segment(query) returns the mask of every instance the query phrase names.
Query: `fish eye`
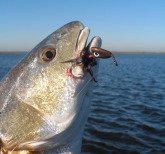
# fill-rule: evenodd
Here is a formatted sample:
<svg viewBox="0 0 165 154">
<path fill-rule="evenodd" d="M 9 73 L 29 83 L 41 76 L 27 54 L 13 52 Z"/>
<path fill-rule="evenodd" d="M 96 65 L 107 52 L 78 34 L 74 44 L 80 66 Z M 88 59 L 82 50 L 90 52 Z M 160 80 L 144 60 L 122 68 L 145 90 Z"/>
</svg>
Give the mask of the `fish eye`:
<svg viewBox="0 0 165 154">
<path fill-rule="evenodd" d="M 42 53 L 41 56 L 42 60 L 45 61 L 49 62 L 49 61 L 53 60 L 56 55 L 56 50 L 53 48 L 44 48 Z"/>
<path fill-rule="evenodd" d="M 97 57 L 101 56 L 98 54 L 100 53 L 95 52 L 94 51 L 94 56 Z"/>
</svg>

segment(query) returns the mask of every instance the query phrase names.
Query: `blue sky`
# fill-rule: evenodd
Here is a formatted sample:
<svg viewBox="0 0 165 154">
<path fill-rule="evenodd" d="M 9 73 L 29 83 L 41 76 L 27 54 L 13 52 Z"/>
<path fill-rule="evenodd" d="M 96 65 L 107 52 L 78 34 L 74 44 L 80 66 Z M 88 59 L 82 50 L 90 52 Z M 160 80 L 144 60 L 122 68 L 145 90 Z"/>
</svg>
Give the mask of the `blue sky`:
<svg viewBox="0 0 165 154">
<path fill-rule="evenodd" d="M 112 51 L 165 51 L 165 0 L 80 0 L 82 1 L 76 0 L 0 0 L 0 51 L 29 51 L 43 39 L 58 28 L 66 23 L 74 20 L 78 20 L 84 23 L 84 25 L 89 27 L 91 30 L 90 38 L 96 35 L 100 36 L 103 41 L 103 47 Z"/>
</svg>

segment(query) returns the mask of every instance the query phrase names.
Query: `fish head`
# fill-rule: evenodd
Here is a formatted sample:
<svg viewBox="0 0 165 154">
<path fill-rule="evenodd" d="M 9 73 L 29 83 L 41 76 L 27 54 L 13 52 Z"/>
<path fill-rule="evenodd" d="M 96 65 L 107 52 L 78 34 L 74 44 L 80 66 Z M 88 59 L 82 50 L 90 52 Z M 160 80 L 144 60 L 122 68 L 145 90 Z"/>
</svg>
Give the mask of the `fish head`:
<svg viewBox="0 0 165 154">
<path fill-rule="evenodd" d="M 65 25 L 47 37 L 40 43 L 20 62 L 5 76 L 1 82 L 0 93 L 1 91 L 0 102 L 0 137 L 3 147 L 8 150 L 35 150 L 55 147 L 70 141 L 77 132 L 81 129 L 81 125 L 85 123 L 86 115 L 86 111 L 89 105 L 84 103 L 83 102 L 91 86 L 92 79 L 88 72 L 84 70 L 84 66 L 82 62 L 74 66 L 72 63 L 62 63 L 62 62 L 79 56 L 82 50 L 84 50 L 89 33 L 89 28 L 84 27 L 82 23 L 78 21 L 74 21 Z M 90 44 L 94 43 L 93 46 L 101 44 L 101 38 L 95 38 Z M 73 70 L 71 75 L 67 75 L 69 70 Z M 97 70 L 97 65 L 93 69 L 95 74 Z"/>
</svg>

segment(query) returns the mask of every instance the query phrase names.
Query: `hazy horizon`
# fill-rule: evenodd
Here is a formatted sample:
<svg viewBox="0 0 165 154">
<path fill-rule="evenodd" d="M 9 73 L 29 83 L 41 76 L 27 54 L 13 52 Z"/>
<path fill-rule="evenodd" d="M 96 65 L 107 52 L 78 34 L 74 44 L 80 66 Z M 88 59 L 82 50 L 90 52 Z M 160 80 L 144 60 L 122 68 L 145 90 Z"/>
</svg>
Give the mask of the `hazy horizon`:
<svg viewBox="0 0 165 154">
<path fill-rule="evenodd" d="M 142 54 L 151 53 L 155 53 L 156 55 L 156 53 L 160 54 L 158 53 L 162 54 L 160 53 L 165 54 L 165 51 L 113 51 L 111 50 L 112 53 L 123 54 L 121 53 L 125 54 L 129 53 L 127 54 L 131 53 L 130 54 L 132 53 L 139 54 L 137 53 Z M 8 54 L 9 53 L 13 54 L 12 53 L 14 54 L 15 53 L 27 53 L 31 51 L 0 51 L 0 54 L 3 53 L 1 54 L 6 53 Z"/>
<path fill-rule="evenodd" d="M 93 36 L 101 36 L 103 43 L 102 47 L 109 50 L 113 51 L 124 52 L 165 52 L 165 29 L 164 31 L 165 23 L 165 1 L 161 0 L 154 1 L 146 0 L 133 0 L 135 1 L 127 0 L 118 0 L 114 1 L 110 0 L 98 1 L 90 0 L 78 1 L 74 0 L 68 1 L 60 1 L 48 0 L 50 1 L 43 0 L 41 1 L 37 0 L 33 1 L 31 0 L 27 1 L 17 0 L 13 1 L 9 0 L 0 0 L 0 17 L 1 21 L 0 36 L 0 51 L 29 51 L 34 48 L 37 44 L 54 31 L 65 24 L 71 21 L 78 20 L 82 22 L 86 26 L 90 28 L 91 32 L 89 37 L 89 41 Z"/>
</svg>

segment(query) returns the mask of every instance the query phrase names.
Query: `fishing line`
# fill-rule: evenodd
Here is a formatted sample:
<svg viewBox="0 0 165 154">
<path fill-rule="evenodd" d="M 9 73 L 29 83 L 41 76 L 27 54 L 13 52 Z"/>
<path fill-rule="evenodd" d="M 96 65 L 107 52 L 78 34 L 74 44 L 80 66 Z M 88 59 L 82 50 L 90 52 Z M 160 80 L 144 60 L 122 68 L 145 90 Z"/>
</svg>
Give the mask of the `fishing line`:
<svg viewBox="0 0 165 154">
<path fill-rule="evenodd" d="M 86 82 L 86 83 L 82 88 L 77 94 L 77 95 L 74 96 L 77 97 L 85 88 L 88 84 L 89 82 L 93 80 L 93 78 L 91 78 L 91 79 Z"/>
</svg>

